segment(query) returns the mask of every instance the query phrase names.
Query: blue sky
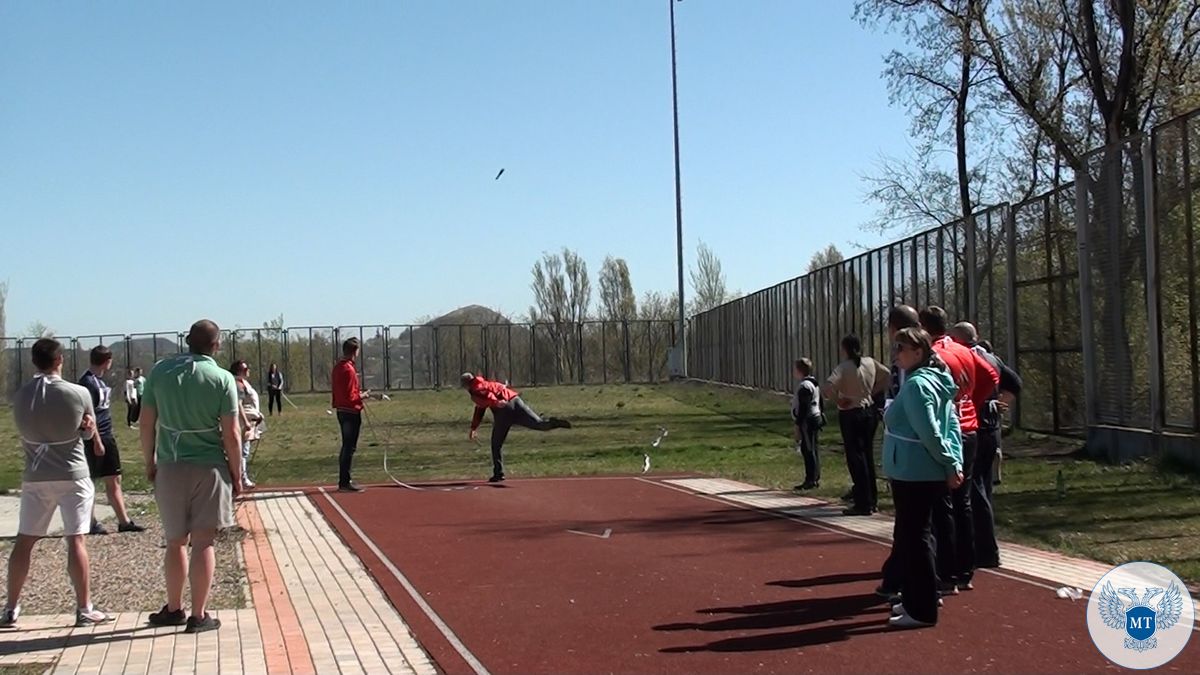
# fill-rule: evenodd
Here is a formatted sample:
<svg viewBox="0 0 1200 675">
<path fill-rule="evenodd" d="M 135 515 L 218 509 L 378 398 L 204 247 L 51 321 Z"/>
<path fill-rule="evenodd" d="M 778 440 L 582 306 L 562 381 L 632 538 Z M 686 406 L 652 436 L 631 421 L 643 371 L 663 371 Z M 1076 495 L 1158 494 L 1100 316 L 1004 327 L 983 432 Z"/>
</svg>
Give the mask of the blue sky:
<svg viewBox="0 0 1200 675">
<path fill-rule="evenodd" d="M 282 312 L 288 324 L 401 323 L 477 302 L 520 315 L 532 300 L 529 269 L 543 251 L 568 246 L 584 254 L 594 274 L 607 253 L 628 259 L 636 291 L 672 289 L 676 278 L 667 2 L 654 0 L 427 0 L 422 2 L 104 3 L 7 2 L 0 4 L 0 279 L 9 281 L 8 334 L 39 319 L 62 335 L 180 329 L 204 315 L 226 326 L 253 326 Z M 686 0 L 677 6 L 685 242 L 689 261 L 701 239 L 718 252 L 731 287 L 749 292 L 801 273 L 812 253 L 828 244 L 878 243 L 859 228 L 872 214 L 860 181 L 882 154 L 907 152 L 907 121 L 889 105 L 880 70 L 896 39 L 864 29 L 851 19 L 852 3 L 809 0 Z"/>
</svg>

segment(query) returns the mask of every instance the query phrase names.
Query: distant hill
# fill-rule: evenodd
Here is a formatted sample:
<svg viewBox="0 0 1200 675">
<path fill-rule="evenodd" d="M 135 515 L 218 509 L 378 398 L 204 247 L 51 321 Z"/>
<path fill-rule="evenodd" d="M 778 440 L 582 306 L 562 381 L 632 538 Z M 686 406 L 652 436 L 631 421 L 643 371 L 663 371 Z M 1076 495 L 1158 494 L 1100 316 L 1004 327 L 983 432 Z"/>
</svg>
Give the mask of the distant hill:
<svg viewBox="0 0 1200 675">
<path fill-rule="evenodd" d="M 479 305 L 468 305 L 457 309 L 429 321 L 424 325 L 431 326 L 456 325 L 483 325 L 506 324 L 512 323 L 508 318 L 492 309 Z"/>
</svg>

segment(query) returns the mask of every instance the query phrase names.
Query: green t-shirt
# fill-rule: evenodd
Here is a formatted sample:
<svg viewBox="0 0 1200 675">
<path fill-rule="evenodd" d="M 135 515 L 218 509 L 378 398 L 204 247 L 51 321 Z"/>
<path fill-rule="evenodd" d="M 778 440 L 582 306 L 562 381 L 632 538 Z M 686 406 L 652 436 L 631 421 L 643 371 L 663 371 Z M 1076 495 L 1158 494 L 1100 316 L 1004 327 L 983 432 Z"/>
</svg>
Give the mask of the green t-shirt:
<svg viewBox="0 0 1200 675">
<path fill-rule="evenodd" d="M 144 396 L 145 385 L 146 379 L 144 376 L 138 376 L 135 380 L 135 387 L 139 400 Z"/>
<path fill-rule="evenodd" d="M 226 461 L 220 430 L 220 417 L 236 415 L 238 403 L 236 383 L 232 374 L 221 367 L 209 356 L 194 354 L 180 354 L 165 359 L 154 366 L 146 382 L 142 402 L 144 407 L 154 408 L 157 412 L 156 455 L 158 462 L 176 462 L 200 464 L 223 465 Z"/>
</svg>

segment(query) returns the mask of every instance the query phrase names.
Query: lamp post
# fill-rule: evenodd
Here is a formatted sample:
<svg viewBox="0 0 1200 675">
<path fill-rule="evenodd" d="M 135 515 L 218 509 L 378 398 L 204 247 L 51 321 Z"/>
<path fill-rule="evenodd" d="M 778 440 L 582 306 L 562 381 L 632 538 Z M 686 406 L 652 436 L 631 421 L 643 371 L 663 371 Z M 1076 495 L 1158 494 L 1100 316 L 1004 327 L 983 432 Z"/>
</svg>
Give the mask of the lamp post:
<svg viewBox="0 0 1200 675">
<path fill-rule="evenodd" d="M 687 375 L 687 351 L 685 329 L 684 266 L 680 168 L 678 99 L 677 90 L 675 16 L 674 4 L 681 0 L 668 0 L 670 19 L 672 92 L 673 114 L 675 198 L 676 204 L 677 267 L 678 292 L 677 349 L 679 374 L 683 376 Z"/>
</svg>

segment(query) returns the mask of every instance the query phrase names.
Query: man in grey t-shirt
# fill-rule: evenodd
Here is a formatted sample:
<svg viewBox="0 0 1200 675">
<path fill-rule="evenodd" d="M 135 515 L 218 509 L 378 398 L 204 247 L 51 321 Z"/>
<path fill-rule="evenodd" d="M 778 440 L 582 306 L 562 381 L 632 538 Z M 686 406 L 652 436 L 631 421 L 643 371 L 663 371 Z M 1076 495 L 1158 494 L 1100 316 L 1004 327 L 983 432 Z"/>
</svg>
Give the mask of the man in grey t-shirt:
<svg viewBox="0 0 1200 675">
<path fill-rule="evenodd" d="M 61 377 L 63 358 L 62 345 L 53 338 L 41 338 L 32 346 L 31 355 L 38 374 L 18 390 L 13 398 L 13 413 L 25 456 L 25 466 L 22 481 L 18 535 L 9 559 L 6 606 L 0 618 L 0 628 L 12 627 L 18 619 L 20 594 L 29 572 L 32 550 L 38 539 L 46 536 L 55 510 L 61 511 L 68 551 L 68 571 L 73 583 L 77 599 L 76 626 L 87 626 L 110 622 L 112 617 L 92 607 L 90 599 L 88 559 L 83 536 L 89 531 L 94 492 L 85 455 L 86 450 L 103 453 L 103 445 L 95 443 L 95 415 L 90 395 L 84 387 L 63 381 Z"/>
</svg>

